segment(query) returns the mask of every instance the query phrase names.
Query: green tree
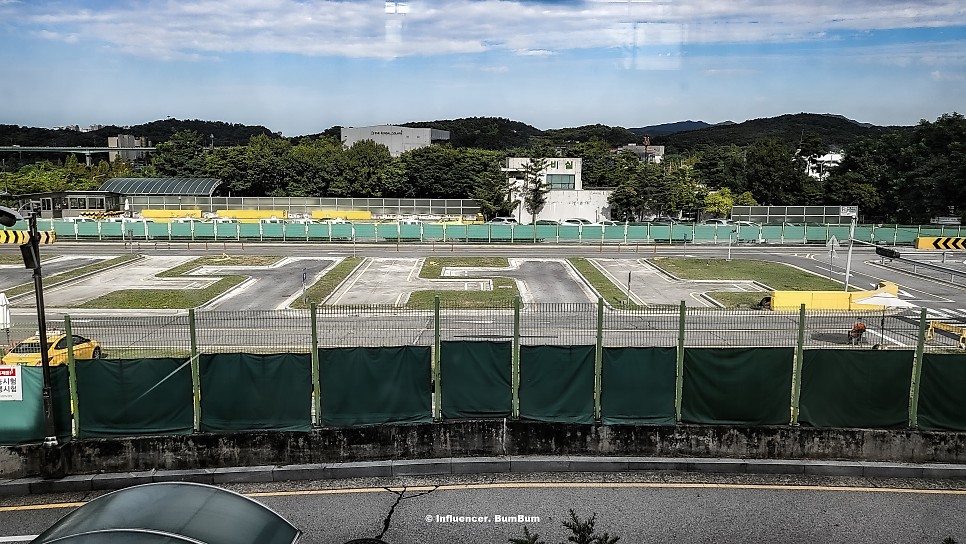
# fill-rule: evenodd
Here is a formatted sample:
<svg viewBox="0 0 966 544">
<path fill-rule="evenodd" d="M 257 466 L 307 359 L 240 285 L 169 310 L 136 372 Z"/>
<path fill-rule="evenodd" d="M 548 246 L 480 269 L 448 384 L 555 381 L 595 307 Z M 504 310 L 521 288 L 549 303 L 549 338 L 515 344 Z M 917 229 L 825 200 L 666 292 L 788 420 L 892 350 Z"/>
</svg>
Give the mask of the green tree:
<svg viewBox="0 0 966 544">
<path fill-rule="evenodd" d="M 795 155 L 792 149 L 776 138 L 768 138 L 753 143 L 747 150 L 745 173 L 747 188 L 765 205 L 790 205 L 803 202 L 807 175 L 802 158 Z"/>
<path fill-rule="evenodd" d="M 205 149 L 204 138 L 198 133 L 192 130 L 188 130 L 174 133 L 168 141 L 157 144 L 156 151 L 152 156 L 151 163 L 161 176 L 184 177 L 203 177 L 205 173 Z"/>
<path fill-rule="evenodd" d="M 618 186 L 608 197 L 608 203 L 611 209 L 611 217 L 616 220 L 623 221 L 635 221 L 640 217 L 642 202 L 635 187 L 634 181 L 627 181 Z"/>
<path fill-rule="evenodd" d="M 396 159 L 391 156 L 388 148 L 371 140 L 363 140 L 352 145 L 345 153 L 347 171 L 344 179 L 329 187 L 329 196 L 360 197 L 379 197 L 396 195 L 402 192 L 402 180 L 403 172 Z"/>
<path fill-rule="evenodd" d="M 547 167 L 547 160 L 541 156 L 534 158 L 530 158 L 524 165 L 524 175 L 522 191 L 524 208 L 532 217 L 535 224 L 538 213 L 542 210 L 546 202 L 546 196 L 549 190 L 543 174 Z"/>
<path fill-rule="evenodd" d="M 759 204 L 750 191 L 746 191 L 736 196 L 735 195 L 734 205 L 741 206 L 758 206 Z"/>
<path fill-rule="evenodd" d="M 710 214 L 714 217 L 724 217 L 730 214 L 735 202 L 733 194 L 729 188 L 725 187 L 715 191 L 710 192 L 704 197 L 703 211 Z"/>
</svg>

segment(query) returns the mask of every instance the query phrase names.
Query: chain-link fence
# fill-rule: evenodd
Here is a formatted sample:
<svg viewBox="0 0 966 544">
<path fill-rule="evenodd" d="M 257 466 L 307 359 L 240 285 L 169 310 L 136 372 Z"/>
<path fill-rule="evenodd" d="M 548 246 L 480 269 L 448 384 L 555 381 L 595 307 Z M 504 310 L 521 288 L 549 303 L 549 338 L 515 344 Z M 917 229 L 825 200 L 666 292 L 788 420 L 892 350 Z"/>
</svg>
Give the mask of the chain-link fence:
<svg viewBox="0 0 966 544">
<path fill-rule="evenodd" d="M 797 312 L 657 306 L 626 310 L 590 303 L 566 304 L 524 304 L 511 301 L 492 308 L 467 310 L 442 302 L 437 309 L 424 310 L 384 305 L 360 306 L 317 306 L 314 332 L 312 325 L 312 310 L 220 311 L 182 311 L 168 315 L 75 316 L 71 320 L 73 334 L 99 343 L 102 356 L 114 359 L 185 356 L 194 350 L 198 353 L 311 353 L 314 333 L 317 347 L 433 346 L 436 338 L 442 341 L 518 341 L 519 345 L 594 346 L 600 338 L 601 347 L 709 347 L 797 347 L 800 340 L 803 349 L 916 349 L 922 325 L 925 352 L 966 351 L 966 327 L 928 319 L 921 322 L 921 309 L 870 311 L 807 311 L 803 317 Z M 35 335 L 37 326 L 28 320 L 16 320 L 9 330 L 9 346 Z M 63 318 L 48 319 L 48 329 L 56 335 L 65 332 Z"/>
</svg>

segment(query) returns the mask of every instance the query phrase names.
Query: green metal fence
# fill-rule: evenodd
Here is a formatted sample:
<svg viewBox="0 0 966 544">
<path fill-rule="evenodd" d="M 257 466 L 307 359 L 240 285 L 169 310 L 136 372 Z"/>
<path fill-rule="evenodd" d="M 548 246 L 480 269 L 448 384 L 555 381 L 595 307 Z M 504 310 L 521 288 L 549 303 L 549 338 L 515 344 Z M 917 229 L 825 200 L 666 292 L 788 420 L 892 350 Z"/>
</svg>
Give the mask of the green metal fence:
<svg viewBox="0 0 966 544">
<path fill-rule="evenodd" d="M 371 242 L 519 243 L 536 242 L 567 243 L 698 243 L 727 244 L 731 242 L 782 244 L 824 243 L 833 235 L 840 240 L 848 239 L 850 227 L 841 225 L 804 225 L 796 224 L 749 226 L 682 224 L 671 225 L 645 224 L 603 226 L 471 224 L 467 225 L 372 223 L 305 224 L 293 223 L 209 223 L 194 221 L 181 223 L 127 222 L 74 222 L 58 220 L 41 220 L 39 228 L 55 231 L 60 239 L 166 241 L 187 240 L 210 241 L 305 241 L 328 242 L 348 241 Z M 963 236 L 962 227 L 957 226 L 856 224 L 855 238 L 866 242 L 891 245 L 910 244 L 918 237 Z M 21 231 L 26 227 L 14 226 Z"/>
<path fill-rule="evenodd" d="M 518 299 L 503 307 L 471 312 L 448 307 L 437 300 L 433 310 L 410 310 L 393 307 L 313 308 L 307 311 L 225 312 L 191 311 L 168 316 L 63 319 L 67 333 L 98 339 L 107 360 L 77 361 L 71 344 L 66 368 L 57 366 L 61 381 L 69 383 L 74 433 L 84 436 L 185 432 L 189 423 L 183 404 L 192 398 L 190 428 L 215 432 L 252 429 L 307 430 L 313 425 L 367 425 L 475 417 L 519 417 L 552 422 L 654 424 L 681 422 L 750 425 L 800 424 L 827 427 L 917 428 L 966 431 L 966 403 L 959 392 L 966 388 L 966 356 L 950 333 L 941 331 L 927 344 L 927 314 L 885 313 L 877 317 L 843 312 L 766 312 L 677 307 L 625 311 L 608 309 L 603 303 L 523 305 Z M 0 443 L 24 442 L 39 433 L 34 412 L 29 428 L 11 423 L 21 417 L 10 402 L 0 404 Z M 868 325 L 862 342 L 850 344 L 847 333 L 858 317 Z"/>
</svg>

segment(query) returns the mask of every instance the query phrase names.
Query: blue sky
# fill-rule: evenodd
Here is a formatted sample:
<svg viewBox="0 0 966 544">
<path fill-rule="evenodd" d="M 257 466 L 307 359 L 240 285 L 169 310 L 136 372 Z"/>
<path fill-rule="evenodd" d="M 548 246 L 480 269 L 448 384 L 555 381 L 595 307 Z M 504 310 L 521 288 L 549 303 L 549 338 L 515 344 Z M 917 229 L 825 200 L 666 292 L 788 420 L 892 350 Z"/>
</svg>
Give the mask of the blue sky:
<svg viewBox="0 0 966 544">
<path fill-rule="evenodd" d="M 907 125 L 966 108 L 966 5 L 963 1 L 834 0 L 788 1 L 753 0 L 414 0 L 409 2 L 304 0 L 80 0 L 76 1 L 0 0 L 0 123 L 48 127 L 72 124 L 137 124 L 169 117 L 264 125 L 287 136 L 316 133 L 334 125 L 357 126 L 477 116 L 502 116 L 546 129 L 597 123 L 634 127 L 689 119 L 717 122 L 804 112 L 840 114 L 866 123 Z"/>
</svg>

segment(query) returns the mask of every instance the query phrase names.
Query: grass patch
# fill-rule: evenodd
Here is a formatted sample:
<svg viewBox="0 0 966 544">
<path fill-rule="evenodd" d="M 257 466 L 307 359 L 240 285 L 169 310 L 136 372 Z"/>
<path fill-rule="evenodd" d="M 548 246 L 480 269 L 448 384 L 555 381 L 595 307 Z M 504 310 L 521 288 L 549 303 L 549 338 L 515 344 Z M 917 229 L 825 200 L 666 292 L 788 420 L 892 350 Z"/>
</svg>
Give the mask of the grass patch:
<svg viewBox="0 0 966 544">
<path fill-rule="evenodd" d="M 758 303 L 769 293 L 763 292 L 712 292 L 707 295 L 727 308 L 750 307 L 757 307 Z"/>
<path fill-rule="evenodd" d="M 220 256 L 208 256 L 197 258 L 183 264 L 158 273 L 155 277 L 180 277 L 197 268 L 205 266 L 269 266 L 278 262 L 282 258 L 277 256 L 237 256 L 224 255 Z"/>
<path fill-rule="evenodd" d="M 194 308 L 203 304 L 246 280 L 247 276 L 225 276 L 206 288 L 200 289 L 135 289 L 114 291 L 80 305 L 81 308 L 106 309 L 181 309 Z"/>
<path fill-rule="evenodd" d="M 11 264 L 23 265 L 23 259 L 21 254 L 4 254 L 0 254 L 0 265 L 13 265 Z M 41 256 L 42 263 L 49 260 L 59 257 L 59 255 L 53 254 L 46 254 L 46 253 Z"/>
<path fill-rule="evenodd" d="M 49 287 L 57 283 L 74 279 L 86 274 L 95 272 L 120 264 L 136 259 L 136 255 L 127 254 L 100 262 L 91 264 L 51 276 L 44 277 L 44 286 Z M 33 281 L 18 285 L 6 291 L 9 297 L 32 291 L 34 287 Z"/>
<path fill-rule="evenodd" d="M 780 263 L 746 259 L 734 259 L 729 262 L 722 259 L 671 258 L 655 258 L 650 261 L 655 265 L 680 279 L 703 280 L 754 280 L 776 290 L 813 291 L 842 291 L 842 283 L 787 265 Z"/>
<path fill-rule="evenodd" d="M 448 308 L 473 309 L 502 308 L 511 307 L 515 297 L 520 296 L 514 279 L 495 276 L 491 278 L 493 286 L 492 291 L 465 291 L 436 289 L 416 291 L 412 292 L 407 302 L 407 307 L 417 309 L 434 309 L 434 297 L 439 296 L 442 305 Z M 425 279 L 440 279 L 444 267 L 484 267 L 505 268 L 509 267 L 508 257 L 431 257 L 425 259 L 419 277 Z"/>
<path fill-rule="evenodd" d="M 736 259 L 730 260 L 667 257 L 651 259 L 654 265 L 681 279 L 702 280 L 754 280 L 775 290 L 802 291 L 841 291 L 842 283 L 785 264 L 749 259 Z M 706 294 L 729 309 L 744 306 L 755 307 L 768 292 L 710 292 Z M 860 291 L 857 287 L 851 286 L 849 291 Z"/>
<path fill-rule="evenodd" d="M 595 266 L 588 260 L 584 258 L 570 258 L 568 260 L 577 270 L 597 291 L 609 305 L 616 308 L 637 309 L 642 307 L 634 302 L 628 300 L 625 290 L 616 285 Z"/>
<path fill-rule="evenodd" d="M 323 275 L 321 279 L 306 289 L 306 294 L 307 302 L 303 302 L 302 298 L 297 299 L 290 307 L 300 309 L 309 307 L 311 303 L 319 303 L 331 294 L 334 289 L 350 275 L 363 260 L 363 257 L 347 257 Z"/>
<path fill-rule="evenodd" d="M 134 346 L 126 347 L 116 347 L 106 348 L 102 346 L 103 350 L 103 357 L 109 359 L 130 359 L 153 358 L 182 358 L 186 359 L 190 357 L 190 350 L 183 348 L 147 348 Z"/>
<path fill-rule="evenodd" d="M 423 266 L 420 271 L 419 277 L 425 279 L 440 279 L 443 267 L 492 267 L 505 268 L 509 267 L 508 258 L 504 257 L 431 257 L 425 259 Z"/>
<path fill-rule="evenodd" d="M 185 309 L 198 307 L 246 280 L 248 276 L 238 275 L 227 275 L 205 288 L 199 289 L 134 289 L 114 291 L 80 305 L 81 308 L 104 309 Z M 157 277 L 184 277 L 189 272 L 203 266 L 268 266 L 276 263 L 282 258 L 277 256 L 232 256 L 224 255 L 201 257 L 156 274 Z"/>
<path fill-rule="evenodd" d="M 515 281 L 510 278 L 496 277 L 491 279 L 494 290 L 488 291 L 423 290 L 412 292 L 407 303 L 407 308 L 420 309 L 434 309 L 434 297 L 440 296 L 441 305 L 447 308 L 472 309 L 507 308 L 512 307 L 513 301 L 519 294 Z"/>
</svg>

